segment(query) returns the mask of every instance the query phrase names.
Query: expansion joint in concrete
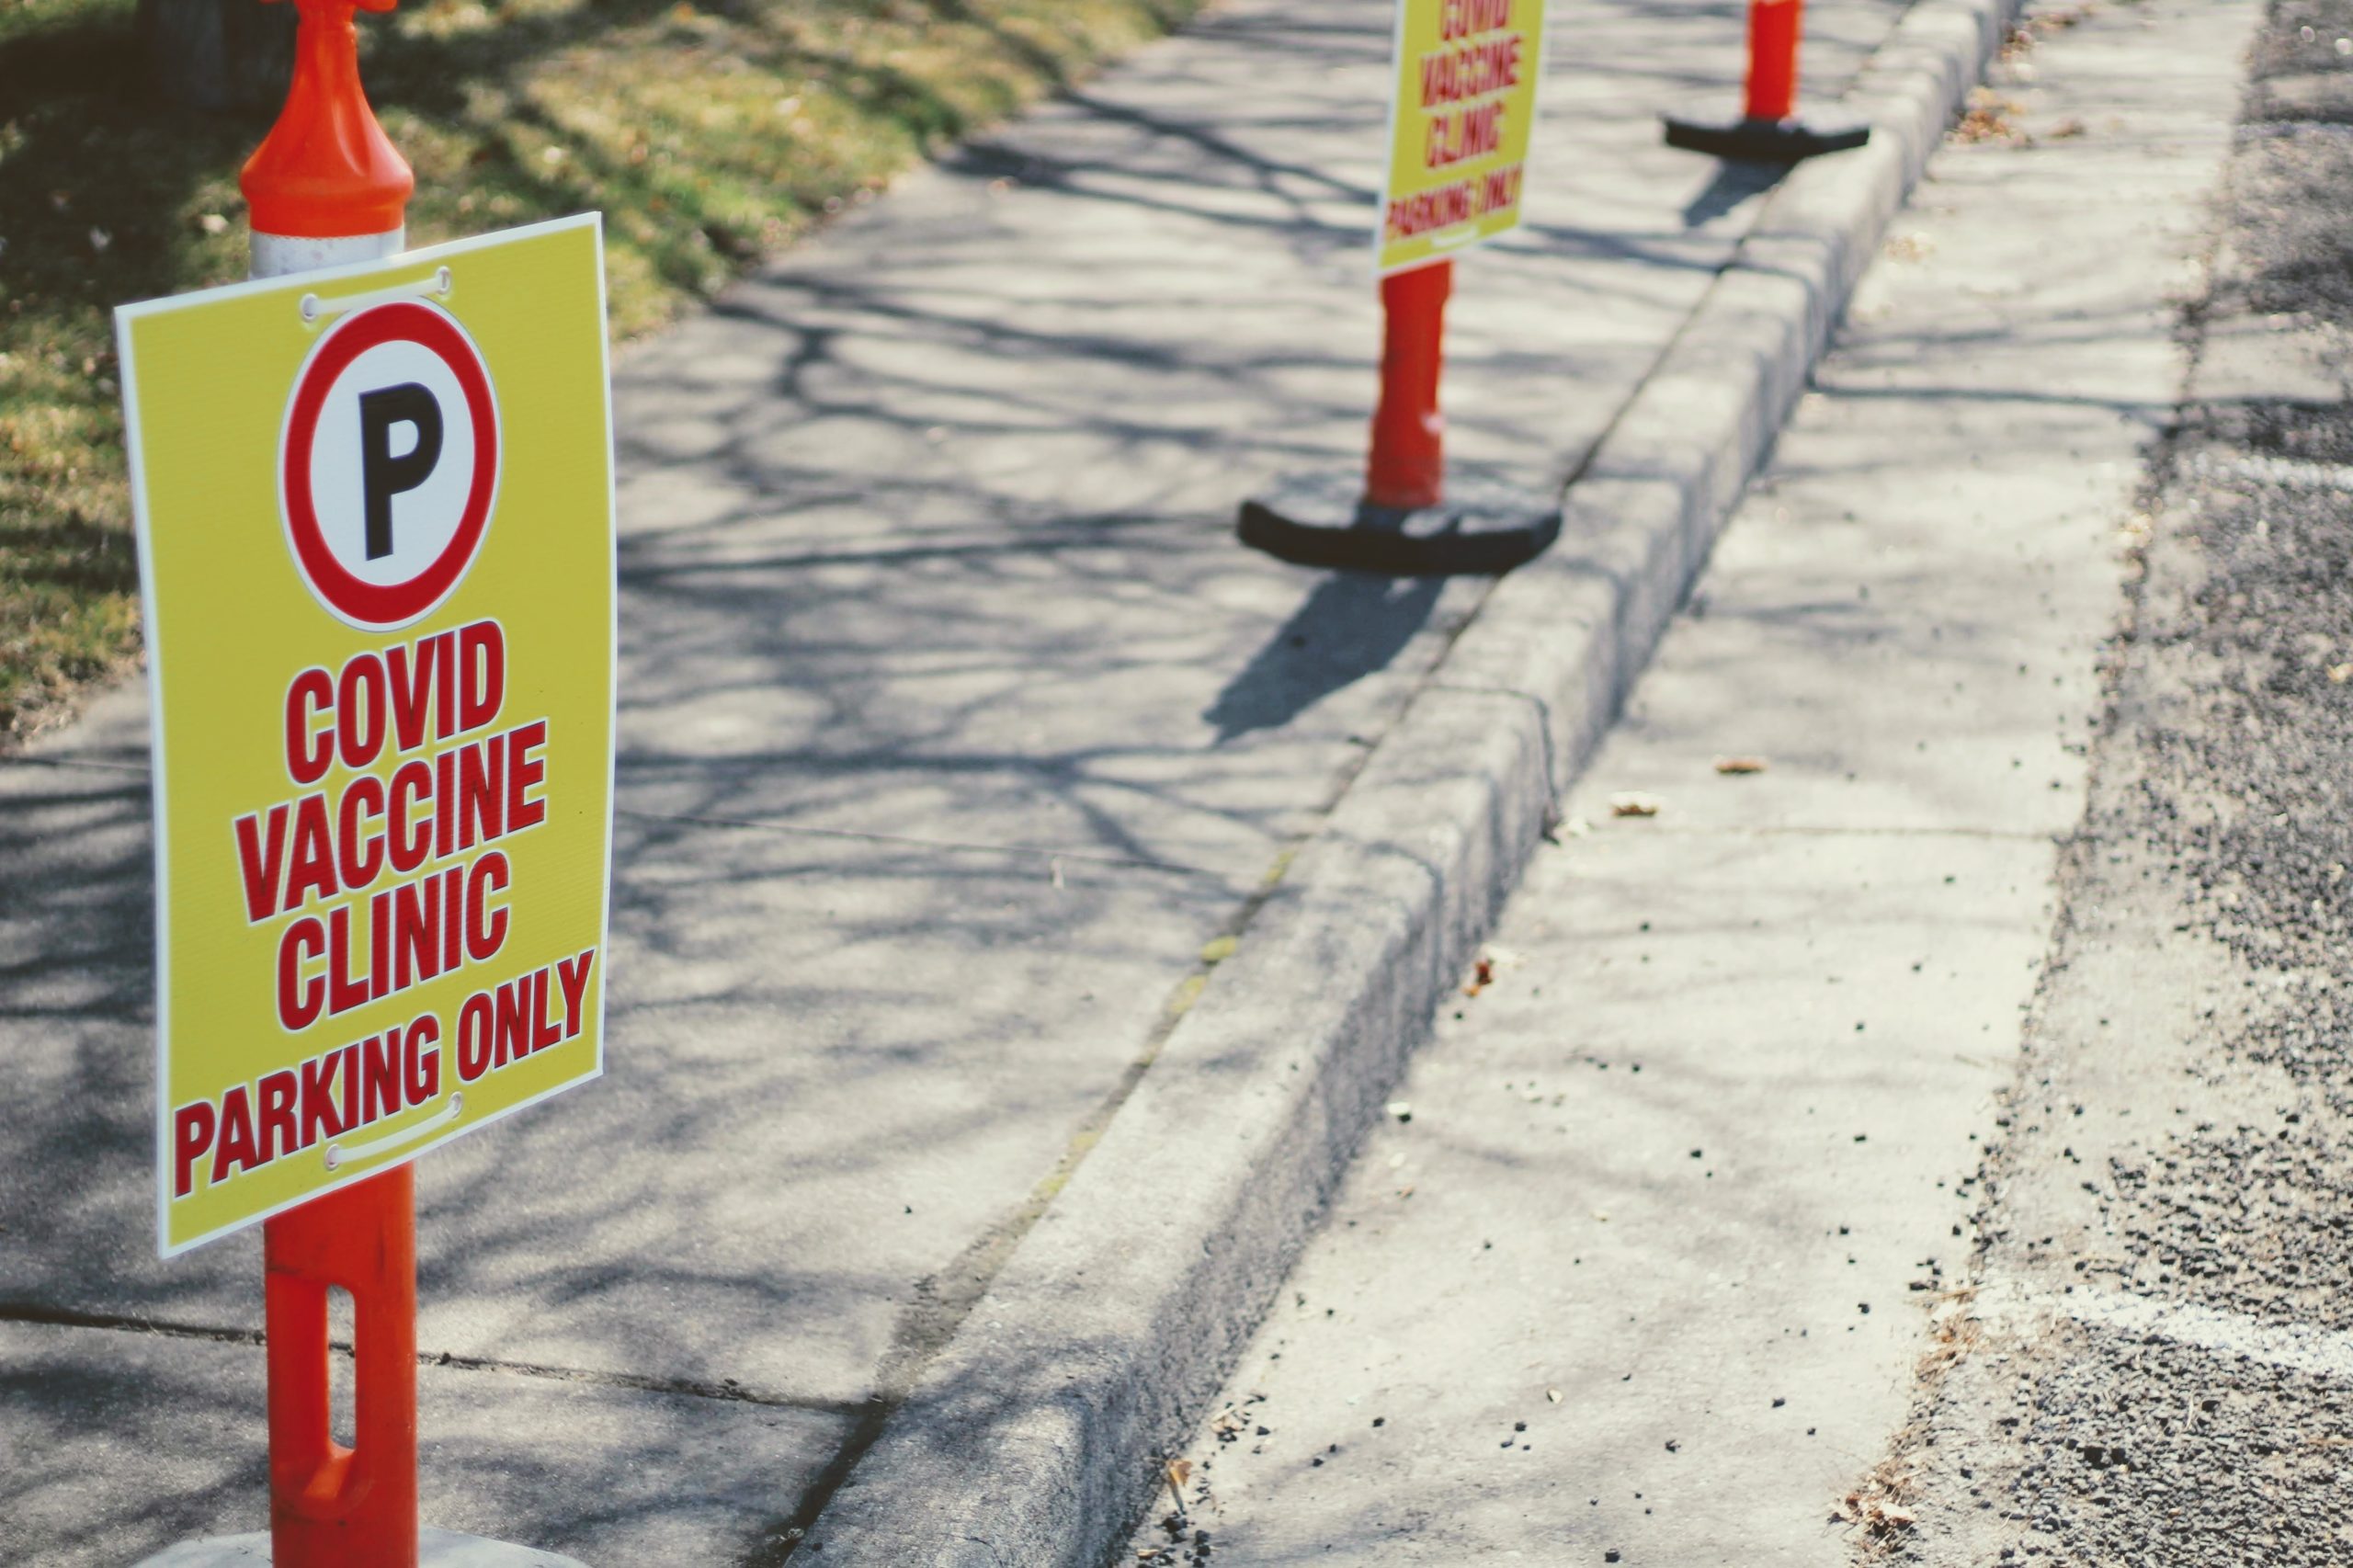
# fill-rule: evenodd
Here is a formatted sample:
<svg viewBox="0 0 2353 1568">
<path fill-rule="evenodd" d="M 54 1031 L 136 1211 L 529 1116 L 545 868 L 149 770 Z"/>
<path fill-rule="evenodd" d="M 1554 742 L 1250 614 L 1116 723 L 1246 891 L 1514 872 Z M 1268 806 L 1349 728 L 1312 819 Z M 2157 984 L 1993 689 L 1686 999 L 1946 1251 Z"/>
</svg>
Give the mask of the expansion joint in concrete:
<svg viewBox="0 0 2353 1568">
<path fill-rule="evenodd" d="M 987 854 L 1058 863 L 1086 864 L 1123 869 L 1154 870 L 1187 876 L 1222 879 L 1229 874 L 1217 869 L 1142 857 L 1111 855 L 1095 851 L 938 839 L 879 831 L 819 827 L 759 819 L 651 812 L 619 807 L 615 814 L 638 820 L 918 848 L 951 853 Z"/>
<path fill-rule="evenodd" d="M 875 1403 L 870 1400 L 847 1401 L 764 1392 L 732 1382 L 656 1378 L 447 1352 L 419 1351 L 418 1366 L 491 1373 L 802 1411 L 837 1416 L 861 1415 Z M 143 1318 L 129 1314 L 85 1312 L 19 1302 L 0 1303 L 0 1322 L 97 1332 L 151 1335 L 243 1346 L 260 1346 L 266 1340 L 261 1330 Z M 348 1356 L 353 1348 L 347 1340 L 330 1340 L 330 1350 Z"/>
</svg>

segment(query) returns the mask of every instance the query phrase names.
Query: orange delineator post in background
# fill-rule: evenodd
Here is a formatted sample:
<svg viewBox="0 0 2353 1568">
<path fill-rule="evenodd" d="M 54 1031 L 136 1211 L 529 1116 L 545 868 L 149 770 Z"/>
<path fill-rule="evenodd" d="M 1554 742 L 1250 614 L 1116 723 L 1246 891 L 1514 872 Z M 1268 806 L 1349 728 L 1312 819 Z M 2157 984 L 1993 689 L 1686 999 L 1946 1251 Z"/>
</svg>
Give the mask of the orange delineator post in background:
<svg viewBox="0 0 2353 1568">
<path fill-rule="evenodd" d="M 1749 62 L 1746 81 L 1745 114 L 1751 120 L 1782 121 L 1794 116 L 1797 95 L 1802 0 L 1752 0 L 1749 17 Z"/>
<path fill-rule="evenodd" d="M 1707 112 L 1665 116 L 1665 141 L 1671 145 L 1730 159 L 1788 163 L 1867 144 L 1870 132 L 1869 123 L 1846 112 L 1801 116 L 1798 108 L 1803 0 L 1750 0 L 1748 18 L 1748 61 L 1741 113 L 1736 117 Z"/>
<path fill-rule="evenodd" d="M 1242 502 L 1236 533 L 1243 542 L 1294 564 L 1396 575 L 1493 574 L 1510 570 L 1541 551 L 1558 536 L 1561 517 L 1558 492 L 1531 492 L 1475 472 L 1448 483 L 1443 446 L 1445 422 L 1439 406 L 1445 312 L 1451 291 L 1454 262 L 1444 257 L 1384 275 L 1379 282 L 1384 319 L 1379 395 L 1370 427 L 1370 451 L 1360 490 L 1336 473 L 1329 483 L 1319 476 Z"/>
<path fill-rule="evenodd" d="M 1438 391 L 1443 361 L 1443 317 L 1452 281 L 1452 261 L 1441 261 L 1383 277 L 1381 287 L 1385 320 L 1380 396 L 1373 419 L 1364 502 L 1372 506 L 1406 510 L 1435 506 L 1442 499 L 1444 469 Z"/>
<path fill-rule="evenodd" d="M 418 1553 L 415 1279 L 413 1165 L 403 1165 L 265 1221 L 266 1317 L 273 1568 L 416 1568 Z M 335 1285 L 350 1292 L 354 1306 L 353 1444 L 345 1448 L 332 1433 L 328 1290 Z"/>
<path fill-rule="evenodd" d="M 265 1298 L 273 1568 L 416 1568 L 418 1558 L 415 1171 L 405 1164 L 320 1197 L 265 1221 Z M 240 173 L 255 235 L 256 276 L 374 258 L 397 244 L 415 176 L 381 128 L 362 91 L 356 55 L 355 9 L 391 10 L 395 0 L 296 0 L 301 11 L 294 74 L 280 118 Z M 337 1286 L 353 1301 L 353 1443 L 346 1448 L 333 1434 L 328 1291 Z"/>
</svg>

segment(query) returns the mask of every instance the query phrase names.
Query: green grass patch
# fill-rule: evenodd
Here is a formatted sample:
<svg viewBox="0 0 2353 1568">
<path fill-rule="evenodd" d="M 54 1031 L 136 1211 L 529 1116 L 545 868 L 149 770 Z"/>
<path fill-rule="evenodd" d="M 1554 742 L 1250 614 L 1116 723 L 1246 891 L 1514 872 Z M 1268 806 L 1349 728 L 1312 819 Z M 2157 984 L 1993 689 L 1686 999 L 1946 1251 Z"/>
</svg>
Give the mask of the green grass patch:
<svg viewBox="0 0 2353 1568">
<path fill-rule="evenodd" d="M 1201 0 L 414 0 L 391 17 L 362 16 L 363 72 L 381 117 L 419 176 L 408 230 L 418 244 L 598 207 L 606 212 L 612 328 L 622 338 L 650 331 L 843 207 L 870 199 L 895 173 L 1188 17 Z M 0 744 L 60 710 L 75 687 L 120 668 L 137 653 L 136 585 L 110 319 L 113 304 L 233 280 L 245 265 L 237 168 L 267 129 L 267 117 L 198 113 L 165 103 L 145 77 L 132 0 L 0 0 Z"/>
</svg>

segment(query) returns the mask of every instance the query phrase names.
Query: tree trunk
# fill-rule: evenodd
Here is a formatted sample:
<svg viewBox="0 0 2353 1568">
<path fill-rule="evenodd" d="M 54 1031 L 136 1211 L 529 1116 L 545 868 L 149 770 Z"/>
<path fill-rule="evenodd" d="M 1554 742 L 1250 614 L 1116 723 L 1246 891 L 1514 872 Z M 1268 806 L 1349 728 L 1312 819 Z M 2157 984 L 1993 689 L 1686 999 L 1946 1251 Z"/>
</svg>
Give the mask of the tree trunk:
<svg viewBox="0 0 2353 1568">
<path fill-rule="evenodd" d="M 168 97 L 189 107 L 212 110 L 274 110 L 282 104 L 290 76 L 297 14 L 295 6 L 283 0 L 139 0 L 139 20 L 154 81 Z"/>
</svg>

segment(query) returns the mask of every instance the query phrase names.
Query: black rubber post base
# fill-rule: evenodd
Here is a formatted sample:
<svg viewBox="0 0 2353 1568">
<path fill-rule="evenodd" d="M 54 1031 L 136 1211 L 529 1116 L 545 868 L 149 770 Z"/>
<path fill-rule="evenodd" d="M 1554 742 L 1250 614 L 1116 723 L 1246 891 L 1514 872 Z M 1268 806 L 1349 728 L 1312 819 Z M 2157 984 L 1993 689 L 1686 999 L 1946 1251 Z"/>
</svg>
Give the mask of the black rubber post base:
<svg viewBox="0 0 2353 1568">
<path fill-rule="evenodd" d="M 1327 477 L 1286 479 L 1263 496 L 1247 499 L 1241 507 L 1236 532 L 1243 542 L 1291 563 L 1404 576 L 1502 574 L 1522 564 L 1553 543 L 1561 528 L 1560 501 L 1485 475 L 1450 477 L 1445 500 L 1434 506 L 1406 510 L 1371 506 L 1360 501 L 1358 482 Z"/>
<path fill-rule="evenodd" d="M 1728 159 L 1791 164 L 1819 154 L 1859 147 L 1867 143 L 1870 130 L 1866 122 L 1847 117 L 1795 117 L 1779 121 L 1734 117 L 1692 117 L 1665 116 L 1665 140 L 1669 145 Z"/>
</svg>

